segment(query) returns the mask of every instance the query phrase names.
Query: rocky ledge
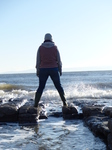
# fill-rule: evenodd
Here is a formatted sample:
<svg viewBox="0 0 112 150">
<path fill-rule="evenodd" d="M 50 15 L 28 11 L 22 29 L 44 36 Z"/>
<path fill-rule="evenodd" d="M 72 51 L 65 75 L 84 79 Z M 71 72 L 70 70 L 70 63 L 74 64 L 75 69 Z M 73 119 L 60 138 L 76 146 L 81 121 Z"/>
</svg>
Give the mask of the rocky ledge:
<svg viewBox="0 0 112 150">
<path fill-rule="evenodd" d="M 44 107 L 42 104 L 40 107 L 36 108 L 30 105 L 29 104 L 26 99 L 16 99 L 15 101 L 15 99 L 12 101 L 7 102 L 9 103 L 1 104 L 0 107 L 0 121 L 1 123 L 10 122 L 15 123 L 13 122 L 18 122 L 20 124 L 27 124 L 32 123 L 30 124 L 37 123 L 38 119 L 46 119 L 47 117 L 46 113 L 44 109 Z"/>
<path fill-rule="evenodd" d="M 99 137 L 103 139 L 104 139 L 108 146 L 110 150 L 112 150 L 112 117 L 111 119 L 112 115 L 112 107 L 96 106 L 85 106 L 82 108 L 84 119 L 84 121 L 85 123 L 94 134 Z"/>
<path fill-rule="evenodd" d="M 53 112 L 51 109 L 51 114 L 50 114 L 47 116 L 44 106 L 42 104 L 37 108 L 34 107 L 29 105 L 26 100 L 22 99 L 18 99 L 20 100 L 14 100 L 13 102 L 11 101 L 8 103 L 0 105 L 0 122 L 17 122 L 20 124 L 26 124 L 33 123 L 37 123 L 38 119 L 47 119 L 48 116 L 58 117 L 62 117 L 65 119 L 82 119 L 92 132 L 97 136 L 105 140 L 110 150 L 112 150 L 112 107 L 107 107 L 95 105 L 83 105 L 82 109 L 82 113 L 78 113 L 77 107 L 72 104 L 69 104 L 68 107 L 62 107 L 62 112 Z"/>
</svg>

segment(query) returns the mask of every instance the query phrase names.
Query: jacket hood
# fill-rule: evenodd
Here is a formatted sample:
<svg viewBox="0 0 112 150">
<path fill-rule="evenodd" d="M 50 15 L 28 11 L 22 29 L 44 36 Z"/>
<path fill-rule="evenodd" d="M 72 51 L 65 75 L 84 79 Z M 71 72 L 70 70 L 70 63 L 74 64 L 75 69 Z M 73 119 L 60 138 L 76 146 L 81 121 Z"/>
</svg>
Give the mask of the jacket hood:
<svg viewBox="0 0 112 150">
<path fill-rule="evenodd" d="M 43 42 L 41 46 L 48 48 L 55 46 L 56 45 L 52 42 L 44 42 L 44 44 Z"/>
</svg>

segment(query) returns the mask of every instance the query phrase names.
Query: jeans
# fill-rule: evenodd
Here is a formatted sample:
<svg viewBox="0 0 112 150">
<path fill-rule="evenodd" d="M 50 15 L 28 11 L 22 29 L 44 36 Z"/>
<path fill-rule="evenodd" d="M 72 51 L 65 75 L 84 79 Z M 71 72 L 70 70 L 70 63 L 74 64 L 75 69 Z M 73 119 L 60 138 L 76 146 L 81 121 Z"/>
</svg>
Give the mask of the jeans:
<svg viewBox="0 0 112 150">
<path fill-rule="evenodd" d="M 59 93 L 63 93 L 64 95 L 64 91 L 62 87 L 60 82 L 60 78 L 58 70 L 58 68 L 40 68 L 39 77 L 39 86 L 37 90 L 37 94 L 38 93 L 42 94 L 46 84 L 46 82 L 49 76 L 50 76 L 50 77 L 52 80 L 54 84 L 54 85 L 58 91 Z"/>
</svg>

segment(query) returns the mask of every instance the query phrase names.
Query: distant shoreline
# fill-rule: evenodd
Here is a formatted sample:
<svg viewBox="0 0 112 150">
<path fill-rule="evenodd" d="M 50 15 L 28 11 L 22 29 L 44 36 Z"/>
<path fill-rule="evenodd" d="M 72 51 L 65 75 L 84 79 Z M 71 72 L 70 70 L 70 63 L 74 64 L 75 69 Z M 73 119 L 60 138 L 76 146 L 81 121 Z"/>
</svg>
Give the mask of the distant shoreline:
<svg viewBox="0 0 112 150">
<path fill-rule="evenodd" d="M 63 71 L 63 73 L 71 73 L 74 72 L 72 73 L 77 72 L 101 72 L 112 71 L 112 68 L 111 70 L 107 69 L 109 70 L 77 70 L 71 71 L 73 70 L 69 71 Z M 35 71 L 30 72 L 26 71 L 21 72 L 23 71 L 21 71 L 19 72 L 8 72 L 0 73 L 0 75 L 7 74 L 35 74 L 37 72 Z"/>
</svg>

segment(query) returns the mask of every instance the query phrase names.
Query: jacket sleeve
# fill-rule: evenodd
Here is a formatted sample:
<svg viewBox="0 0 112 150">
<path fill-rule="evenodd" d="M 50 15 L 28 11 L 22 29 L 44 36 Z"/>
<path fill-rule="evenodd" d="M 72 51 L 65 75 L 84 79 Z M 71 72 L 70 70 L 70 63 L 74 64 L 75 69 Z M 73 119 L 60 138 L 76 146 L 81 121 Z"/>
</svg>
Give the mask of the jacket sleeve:
<svg viewBox="0 0 112 150">
<path fill-rule="evenodd" d="M 57 48 L 57 56 L 58 68 L 61 76 L 62 72 L 62 64 L 60 54 Z"/>
<path fill-rule="evenodd" d="M 39 71 L 40 65 L 40 47 L 37 52 L 36 63 L 36 67 L 37 71 Z"/>
</svg>

